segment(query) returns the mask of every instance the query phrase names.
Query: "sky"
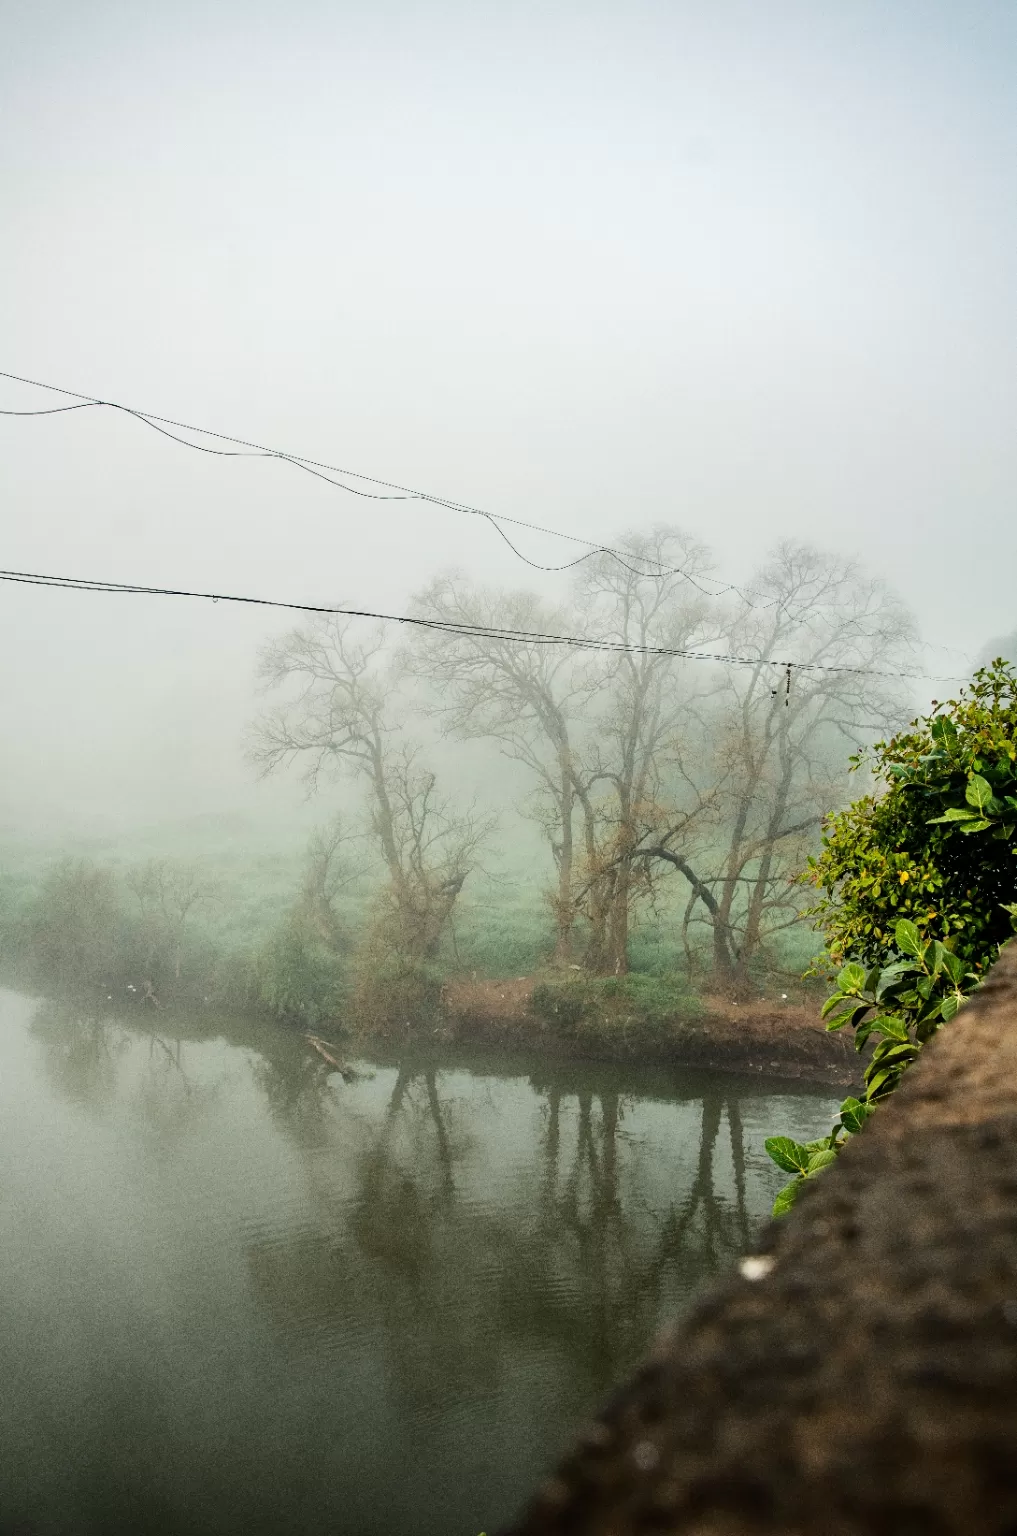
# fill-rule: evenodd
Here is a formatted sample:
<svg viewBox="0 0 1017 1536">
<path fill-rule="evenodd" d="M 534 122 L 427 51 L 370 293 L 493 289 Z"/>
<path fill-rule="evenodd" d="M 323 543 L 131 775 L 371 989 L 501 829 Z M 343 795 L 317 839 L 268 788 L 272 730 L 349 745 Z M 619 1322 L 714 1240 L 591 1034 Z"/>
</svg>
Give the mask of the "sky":
<svg viewBox="0 0 1017 1536">
<path fill-rule="evenodd" d="M 679 523 L 712 545 L 718 573 L 743 582 L 773 539 L 797 536 L 872 565 L 917 612 L 930 673 L 964 674 L 990 637 L 1017 628 L 1017 432 L 1017 8 L 1003 0 L 713 0 L 703 3 L 328 3 L 41 3 L 7 9 L 0 65 L 0 369 L 274 446 L 597 541 L 661 521 Z M 561 580 L 523 567 L 483 521 L 419 502 L 375 502 L 346 496 L 281 463 L 193 454 L 121 413 L 95 410 L 31 419 L 0 417 L 2 567 L 401 610 L 428 577 L 453 565 L 485 581 L 557 593 Z M 56 824 L 279 804 L 283 789 L 258 788 L 240 753 L 258 646 L 284 622 L 219 604 L 64 593 L 0 586 L 1 818 Z M 61 403 L 57 396 L 0 378 L 0 408 L 29 410 Z M 573 558 L 569 543 L 528 533 L 522 547 L 538 562 Z"/>
</svg>

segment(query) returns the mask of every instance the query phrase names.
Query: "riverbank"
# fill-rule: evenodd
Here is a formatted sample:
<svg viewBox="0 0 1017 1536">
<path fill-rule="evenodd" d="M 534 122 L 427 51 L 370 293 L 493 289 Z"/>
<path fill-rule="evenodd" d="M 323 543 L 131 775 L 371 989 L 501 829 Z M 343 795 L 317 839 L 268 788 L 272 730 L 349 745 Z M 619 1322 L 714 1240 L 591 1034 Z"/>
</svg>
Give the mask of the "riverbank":
<svg viewBox="0 0 1017 1536">
<path fill-rule="evenodd" d="M 675 996 L 656 987 L 653 978 L 637 976 L 615 981 L 582 977 L 562 983 L 532 976 L 506 979 L 451 977 L 435 983 L 429 996 L 403 998 L 399 1009 L 376 1015 L 348 1004 L 327 1019 L 273 1017 L 265 1008 L 224 1007 L 212 999 L 146 998 L 139 984 L 119 988 L 116 1002 L 103 991 L 76 994 L 77 1006 L 115 1016 L 125 1011 L 150 1026 L 200 1017 L 214 1031 L 221 1031 L 225 1020 L 236 1019 L 272 1031 L 313 1035 L 336 1042 L 341 1055 L 439 1046 L 517 1054 L 520 1050 L 551 1062 L 625 1065 L 634 1068 L 689 1068 L 788 1080 L 819 1087 L 846 1088 L 858 1082 L 862 1067 L 849 1032 L 826 1033 L 820 1018 L 820 997 L 733 999 L 714 994 Z M 74 994 L 63 993 L 65 1005 Z"/>
<path fill-rule="evenodd" d="M 610 1017 L 548 1007 L 532 977 L 505 980 L 451 979 L 443 989 L 444 1037 L 453 1042 L 527 1048 L 557 1058 L 687 1066 L 748 1074 L 782 1077 L 832 1086 L 848 1086 L 859 1077 L 860 1064 L 851 1039 L 845 1032 L 827 1033 L 820 1018 L 818 1003 L 762 999 L 739 1001 L 707 995 L 683 1012 L 667 1017 L 650 1017 L 615 1006 Z"/>
</svg>

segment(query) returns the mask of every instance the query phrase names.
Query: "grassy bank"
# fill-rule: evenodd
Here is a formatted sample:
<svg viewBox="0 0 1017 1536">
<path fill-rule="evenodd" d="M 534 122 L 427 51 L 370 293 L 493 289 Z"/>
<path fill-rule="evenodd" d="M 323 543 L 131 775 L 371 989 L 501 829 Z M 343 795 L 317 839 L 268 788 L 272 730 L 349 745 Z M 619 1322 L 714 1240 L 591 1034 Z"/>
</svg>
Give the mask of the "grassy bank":
<svg viewBox="0 0 1017 1536">
<path fill-rule="evenodd" d="M 399 953 L 378 925 L 371 871 L 333 888 L 315 888 L 290 836 L 256 838 L 237 825 L 202 824 L 194 829 L 194 858 L 167 857 L 161 848 L 181 846 L 179 836 L 75 847 L 68 853 L 6 839 L 0 881 L 0 970 L 5 983 L 38 993 L 94 997 L 101 1004 L 256 1015 L 351 1042 L 445 1038 L 523 1045 L 579 1058 L 660 1061 L 718 1051 L 716 1031 L 726 1003 L 714 995 L 709 968 L 698 951 L 677 969 L 674 916 L 665 906 L 633 927 L 630 974 L 602 978 L 550 964 L 553 936 L 541 889 L 524 873 L 471 883 L 435 956 L 425 962 Z M 806 928 L 751 979 L 752 998 L 790 1016 L 796 1001 L 808 1002 L 794 976 L 811 954 L 812 936 Z M 773 1048 L 767 1062 L 795 1056 L 789 1040 L 806 1038 L 797 1023 L 783 1045 L 751 1036 L 745 1011 L 724 1023 L 725 1050 L 733 1056 Z"/>
<path fill-rule="evenodd" d="M 443 1015 L 440 1032 L 445 1040 L 507 1049 L 521 1046 L 552 1059 L 690 1066 L 799 1079 L 841 1086 L 856 1080 L 859 1061 L 848 1040 L 826 1032 L 819 1016 L 819 997 L 811 988 L 800 986 L 791 994 L 775 991 L 740 1001 L 707 992 L 690 992 L 675 980 L 635 974 L 615 979 L 558 974 L 502 980 L 463 978 L 449 980 L 443 991 Z"/>
</svg>

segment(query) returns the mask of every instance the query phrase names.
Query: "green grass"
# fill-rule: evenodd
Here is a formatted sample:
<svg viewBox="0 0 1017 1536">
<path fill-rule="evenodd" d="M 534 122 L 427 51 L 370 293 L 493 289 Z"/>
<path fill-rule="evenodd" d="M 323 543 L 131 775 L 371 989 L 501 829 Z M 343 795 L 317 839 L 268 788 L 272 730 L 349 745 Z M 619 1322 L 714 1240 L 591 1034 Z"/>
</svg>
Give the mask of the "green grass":
<svg viewBox="0 0 1017 1536">
<path fill-rule="evenodd" d="M 124 935 L 137 920 L 137 905 L 124 880 L 130 867 L 159 857 L 194 866 L 216 887 L 216 899 L 192 915 L 187 927 L 185 966 L 197 994 L 211 994 L 228 1007 L 247 1008 L 254 1001 L 286 1016 L 324 1018 L 351 989 L 348 959 L 327 958 L 312 942 L 298 942 L 287 928 L 303 866 L 308 830 L 307 817 L 264 825 L 250 816 L 218 816 L 139 828 L 129 834 L 48 842 L 7 833 L 0 864 L 0 936 L 10 936 L 45 884 L 47 874 L 69 855 L 111 869 L 116 879 Z M 444 973 L 500 979 L 546 975 L 548 986 L 566 988 L 559 999 L 571 1010 L 571 981 L 548 971 L 555 938 L 546 898 L 547 856 L 535 839 L 522 837 L 501 856 L 469 876 L 437 966 Z M 688 977 L 679 933 L 685 885 L 678 880 L 662 888 L 658 910 L 639 914 L 632 924 L 629 977 L 583 980 L 588 989 L 580 1013 L 584 1028 L 629 1027 L 625 1021 L 638 1020 L 640 1030 L 662 1027 L 664 1020 L 695 1015 L 698 989 L 709 985 L 708 929 L 694 928 L 696 947 L 693 975 Z M 771 991 L 774 976 L 799 976 L 820 946 L 811 927 L 803 925 L 783 933 L 761 960 L 754 978 L 760 991 Z M 354 952 L 369 923 L 371 890 L 380 872 L 368 870 L 337 898 L 336 907 Z M 126 954 L 119 967 L 126 977 L 145 963 Z M 585 934 L 582 922 L 576 927 L 576 954 L 580 958 Z M 401 997 L 402 979 L 385 984 Z"/>
</svg>

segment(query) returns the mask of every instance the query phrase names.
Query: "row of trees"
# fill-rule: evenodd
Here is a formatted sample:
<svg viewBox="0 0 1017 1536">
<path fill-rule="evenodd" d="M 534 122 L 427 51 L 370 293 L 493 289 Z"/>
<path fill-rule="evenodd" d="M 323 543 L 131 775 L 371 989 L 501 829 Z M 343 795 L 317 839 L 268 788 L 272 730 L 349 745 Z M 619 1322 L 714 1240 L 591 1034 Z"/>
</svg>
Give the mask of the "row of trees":
<svg viewBox="0 0 1017 1536">
<path fill-rule="evenodd" d="M 313 1026 L 342 1015 L 350 979 L 351 936 L 338 911 L 337 900 L 357 875 L 342 857 L 343 829 L 337 820 L 315 831 L 306 850 L 301 878 L 293 897 L 269 926 L 247 930 L 239 943 L 229 920 L 236 917 L 236 896 L 199 866 L 163 857 L 119 868 L 70 857 L 51 866 L 27 898 L 11 903 L 0 918 L 0 961 L 5 979 L 53 995 L 97 994 L 121 1005 L 132 1000 L 147 1006 L 208 1004 L 234 1011 L 260 1011 Z"/>
<path fill-rule="evenodd" d="M 252 753 L 264 772 L 298 760 L 313 786 L 329 771 L 356 777 L 367 790 L 368 830 L 387 871 L 373 921 L 381 945 L 425 962 L 437 954 L 465 881 L 493 830 L 492 818 L 451 803 L 412 736 L 414 716 L 456 740 L 489 740 L 526 775 L 525 813 L 540 825 L 548 852 L 546 895 L 554 929 L 553 959 L 601 975 L 628 971 L 630 927 L 639 909 L 658 900 L 666 874 L 682 881 L 676 939 L 687 955 L 704 927 L 719 980 L 738 984 L 769 940 L 801 917 L 794 878 L 825 814 L 844 799 L 847 752 L 903 722 L 908 706 L 899 671 L 916 639 L 912 617 L 885 585 L 855 565 L 799 544 L 779 544 L 744 591 L 711 596 L 709 552 L 678 529 L 659 528 L 620 540 L 618 555 L 600 552 L 582 564 L 568 600 L 552 606 L 530 593 L 480 588 L 454 575 L 438 579 L 416 597 L 417 643 L 395 649 L 380 631 L 365 635 L 352 620 L 326 616 L 271 643 L 261 656 L 261 677 L 280 700 L 257 726 Z"/>
<path fill-rule="evenodd" d="M 181 982 L 187 947 L 194 937 L 194 919 L 217 902 L 217 887 L 192 866 L 168 859 L 154 859 L 126 868 L 122 888 L 113 869 L 81 859 L 66 859 L 49 870 L 33 899 L 4 934 L 6 957 L 22 964 L 27 979 L 60 991 L 146 982 L 155 989 Z"/>
</svg>

